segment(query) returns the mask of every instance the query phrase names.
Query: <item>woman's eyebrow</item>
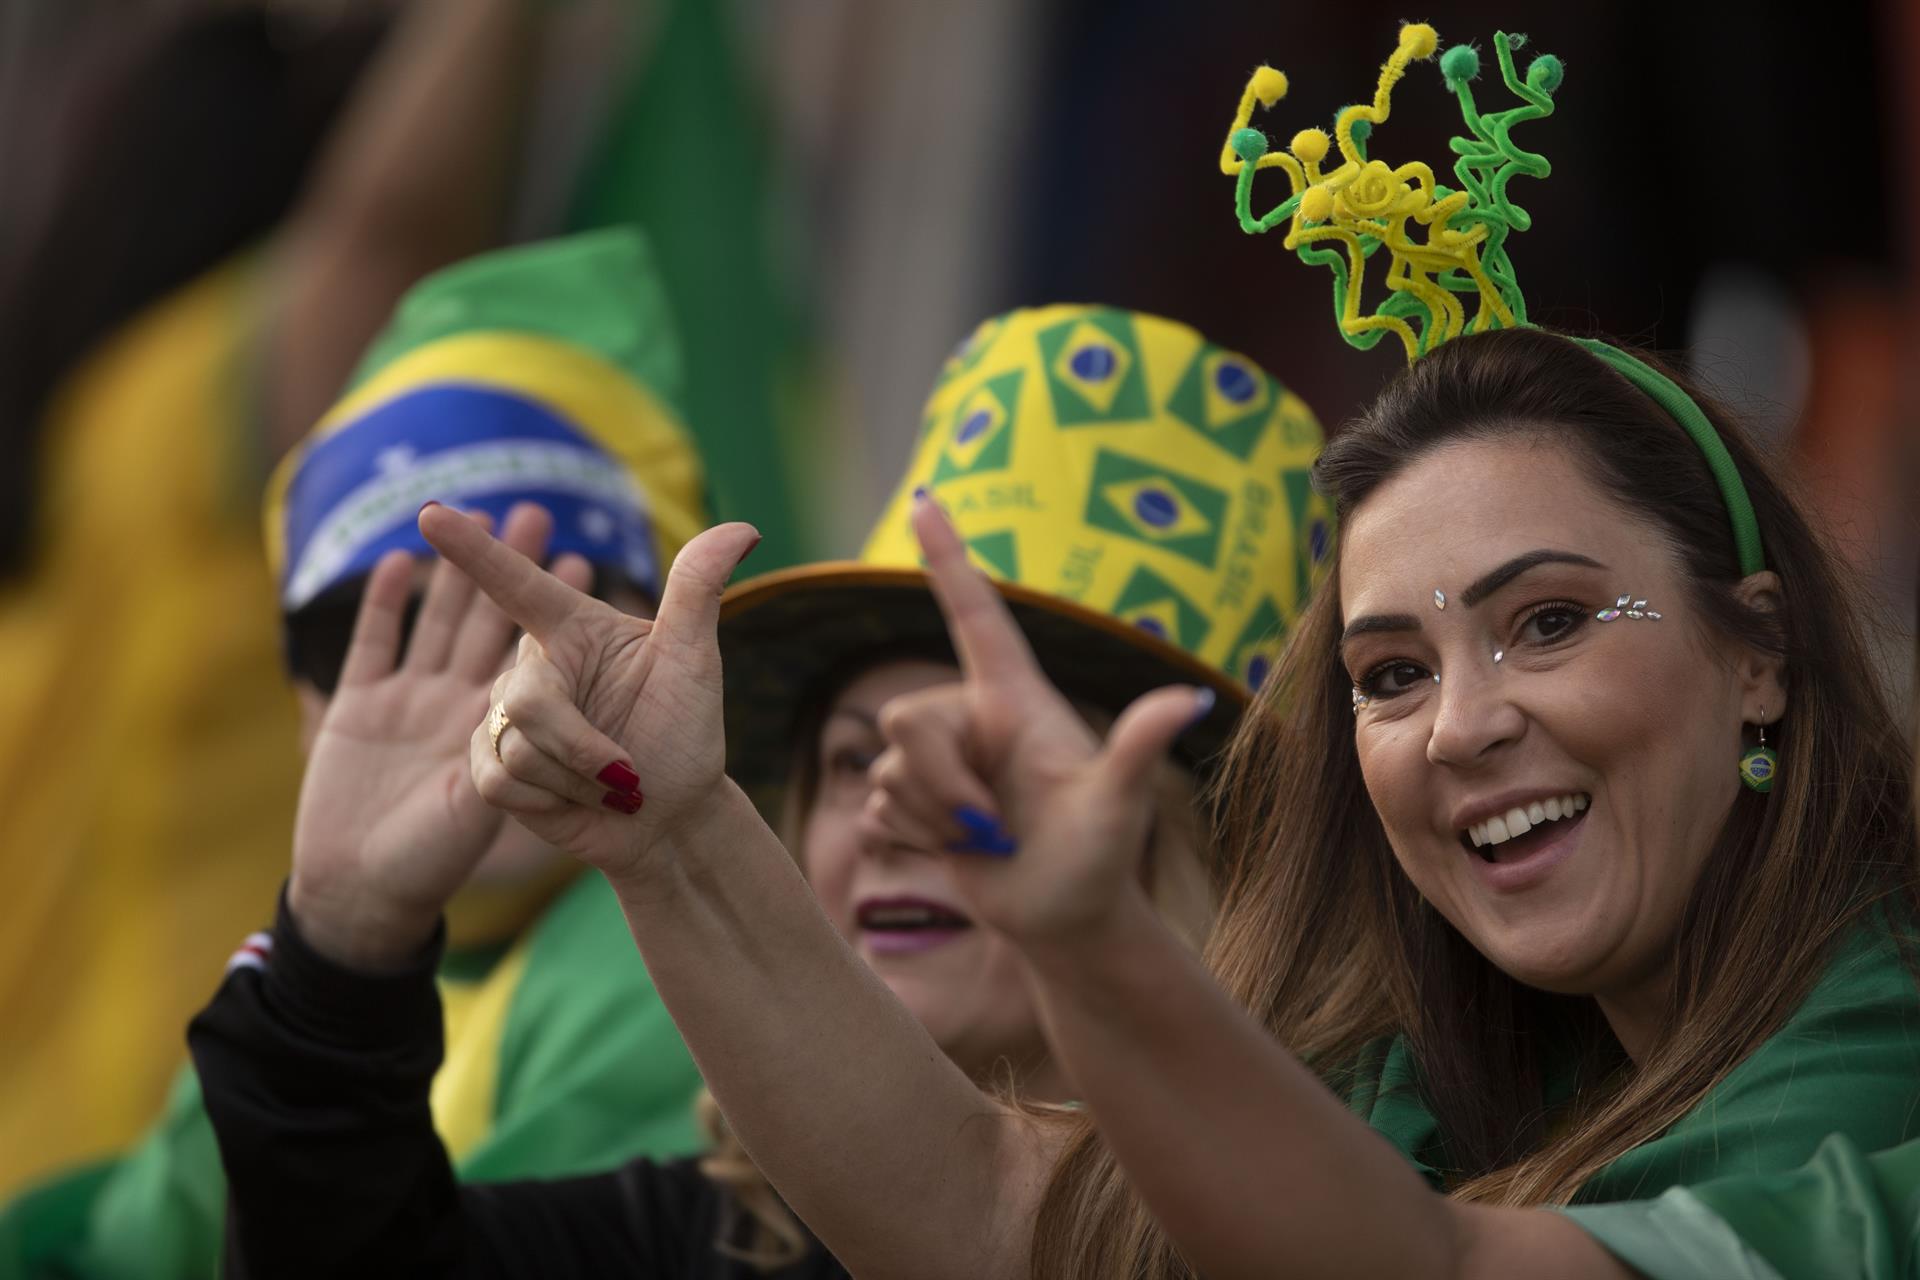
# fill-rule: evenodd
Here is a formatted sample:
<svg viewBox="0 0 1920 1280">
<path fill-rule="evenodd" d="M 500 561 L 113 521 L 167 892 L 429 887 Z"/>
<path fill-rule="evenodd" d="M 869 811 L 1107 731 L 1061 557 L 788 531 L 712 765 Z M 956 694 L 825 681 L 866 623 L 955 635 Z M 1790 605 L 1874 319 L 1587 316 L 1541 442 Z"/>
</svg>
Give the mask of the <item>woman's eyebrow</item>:
<svg viewBox="0 0 1920 1280">
<path fill-rule="evenodd" d="M 1343 647 L 1358 636 L 1371 633 L 1417 631 L 1420 627 L 1419 620 L 1412 614 L 1394 614 L 1390 615 L 1367 615 L 1354 619 L 1345 627 L 1340 641 Z"/>
<path fill-rule="evenodd" d="M 830 720 L 837 717 L 846 717 L 856 721 L 865 727 L 877 731 L 878 727 L 876 714 L 861 708 L 844 706 L 834 708 L 827 718 Z"/>
<path fill-rule="evenodd" d="M 1462 605 L 1469 607 L 1475 606 L 1525 572 L 1545 564 L 1568 564 L 1604 570 L 1608 567 L 1589 557 L 1577 553 L 1540 548 L 1512 558 L 1478 579 L 1461 594 Z"/>
</svg>

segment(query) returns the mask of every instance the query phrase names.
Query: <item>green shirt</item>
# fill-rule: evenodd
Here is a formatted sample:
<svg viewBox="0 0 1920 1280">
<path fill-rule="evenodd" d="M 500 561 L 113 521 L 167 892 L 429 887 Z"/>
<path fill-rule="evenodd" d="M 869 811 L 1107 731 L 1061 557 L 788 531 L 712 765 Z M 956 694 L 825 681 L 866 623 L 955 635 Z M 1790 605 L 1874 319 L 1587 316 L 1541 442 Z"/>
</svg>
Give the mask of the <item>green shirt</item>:
<svg viewBox="0 0 1920 1280">
<path fill-rule="evenodd" d="M 701 1080 L 634 947 L 617 902 L 602 876 L 581 875 L 533 924 L 525 967 L 501 1028 L 490 1126 L 484 1138 L 457 1163 L 460 1178 L 477 1181 L 557 1177 L 603 1170 L 642 1156 L 662 1158 L 691 1154 L 704 1145 L 691 1107 Z M 89 1167 L 22 1197 L 0 1214 L 0 1280 L 79 1277 L 85 1280 L 210 1280 L 218 1274 L 226 1192 L 218 1151 L 196 1080 L 189 1070 L 177 1081 L 161 1120 L 142 1142 L 120 1160 Z"/>
<path fill-rule="evenodd" d="M 1692 1188 L 1677 1187 L 1650 1201 L 1574 1207 L 1564 1212 L 1619 1258 L 1656 1280 L 1912 1280 L 1920 1271 L 1920 1141 L 1867 1157 L 1847 1138 L 1836 1134 L 1821 1144 L 1812 1160 L 1790 1172 L 1720 1178 Z"/>
<path fill-rule="evenodd" d="M 1920 992 L 1893 936 L 1882 928 L 1861 928 L 1842 942 L 1819 982 L 1779 1031 L 1732 1071 L 1695 1107 L 1659 1137 L 1625 1153 L 1581 1188 L 1579 1203 L 1642 1199 L 1725 1175 L 1782 1173 L 1806 1162 L 1830 1133 L 1867 1150 L 1879 1150 L 1920 1137 Z M 1437 1188 L 1447 1162 L 1437 1123 L 1420 1100 L 1411 1055 L 1403 1039 L 1385 1044 L 1349 1098 L 1354 1110 L 1397 1146 Z"/>
</svg>

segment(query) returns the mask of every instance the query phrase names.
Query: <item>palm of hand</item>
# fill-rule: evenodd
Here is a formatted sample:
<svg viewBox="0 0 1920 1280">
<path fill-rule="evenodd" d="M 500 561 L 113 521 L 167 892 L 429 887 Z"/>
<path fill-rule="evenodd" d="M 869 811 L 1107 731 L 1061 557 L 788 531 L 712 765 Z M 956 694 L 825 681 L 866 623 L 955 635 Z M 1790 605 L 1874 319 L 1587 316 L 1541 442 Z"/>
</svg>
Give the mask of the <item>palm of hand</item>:
<svg viewBox="0 0 1920 1280">
<path fill-rule="evenodd" d="M 314 883 L 351 883 L 389 900 L 436 913 L 484 856 L 501 827 L 503 818 L 481 800 L 469 781 L 466 757 L 469 734 L 487 708 L 487 689 L 451 672 L 418 673 L 403 669 L 373 683 L 341 687 L 328 708 L 312 750 L 301 795 L 295 838 L 295 870 Z"/>
</svg>

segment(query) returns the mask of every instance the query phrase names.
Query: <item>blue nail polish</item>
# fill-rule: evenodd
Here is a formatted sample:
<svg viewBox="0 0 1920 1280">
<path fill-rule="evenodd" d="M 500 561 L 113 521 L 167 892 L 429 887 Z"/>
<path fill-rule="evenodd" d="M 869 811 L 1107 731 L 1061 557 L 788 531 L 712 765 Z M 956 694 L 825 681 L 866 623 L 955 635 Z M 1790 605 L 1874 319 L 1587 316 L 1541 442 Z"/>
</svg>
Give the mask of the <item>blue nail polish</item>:
<svg viewBox="0 0 1920 1280">
<path fill-rule="evenodd" d="M 923 500 L 929 497 L 929 491 L 928 487 L 924 485 L 914 487 L 913 498 Z"/>
<path fill-rule="evenodd" d="M 1202 687 L 1197 690 L 1194 700 L 1194 707 L 1190 723 L 1198 723 L 1206 718 L 1215 707 L 1217 699 L 1216 691 L 1209 687 Z"/>
<path fill-rule="evenodd" d="M 953 817 L 967 832 L 966 838 L 949 845 L 949 851 L 1004 857 L 1014 856 L 1018 849 L 1017 843 L 996 818 L 970 806 L 959 806 L 954 810 Z"/>
</svg>

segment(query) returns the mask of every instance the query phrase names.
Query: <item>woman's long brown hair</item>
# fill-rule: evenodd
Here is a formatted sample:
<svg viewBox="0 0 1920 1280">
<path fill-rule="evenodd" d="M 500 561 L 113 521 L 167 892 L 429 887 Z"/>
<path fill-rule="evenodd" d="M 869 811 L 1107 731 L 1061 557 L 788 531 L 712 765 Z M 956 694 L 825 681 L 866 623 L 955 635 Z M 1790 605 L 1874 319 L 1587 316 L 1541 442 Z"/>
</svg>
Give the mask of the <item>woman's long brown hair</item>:
<svg viewBox="0 0 1920 1280">
<path fill-rule="evenodd" d="M 1725 412 L 1693 393 L 1721 433 L 1749 491 L 1784 604 L 1776 610 L 1751 608 L 1733 591 L 1740 579 L 1727 513 L 1701 453 L 1672 419 L 1627 380 L 1564 337 L 1526 328 L 1458 338 L 1413 365 L 1327 447 L 1314 478 L 1346 518 L 1383 482 L 1436 447 L 1461 440 L 1542 439 L 1573 449 L 1625 519 L 1645 521 L 1664 532 L 1685 567 L 1693 610 L 1717 631 L 1784 659 L 1791 706 L 1771 733 L 1781 769 L 1770 796 L 1740 790 L 1690 899 L 1676 946 L 1674 985 L 1664 1033 L 1639 1062 L 1629 1066 L 1591 1000 L 1528 990 L 1494 967 L 1422 899 L 1399 869 L 1364 788 L 1352 738 L 1348 677 L 1336 657 L 1341 614 L 1336 577 L 1318 593 L 1228 750 L 1213 810 L 1227 882 L 1207 961 L 1224 988 L 1337 1090 L 1365 1047 L 1388 1033 L 1407 1036 L 1448 1154 L 1448 1188 L 1459 1198 L 1509 1205 L 1563 1203 L 1608 1163 L 1665 1131 L 1780 1027 L 1817 979 L 1833 942 L 1880 902 L 1916 902 L 1912 753 L 1873 677 L 1850 584 L 1800 511 Z M 1079 1118 L 1038 1213 L 1032 1257 L 1033 1276 L 1164 1280 L 1195 1275 L 1153 1222 L 1087 1118 Z M 1539 1041 L 1564 1041 L 1570 1033 L 1588 1066 L 1579 1094 L 1547 1132 Z"/>
</svg>

